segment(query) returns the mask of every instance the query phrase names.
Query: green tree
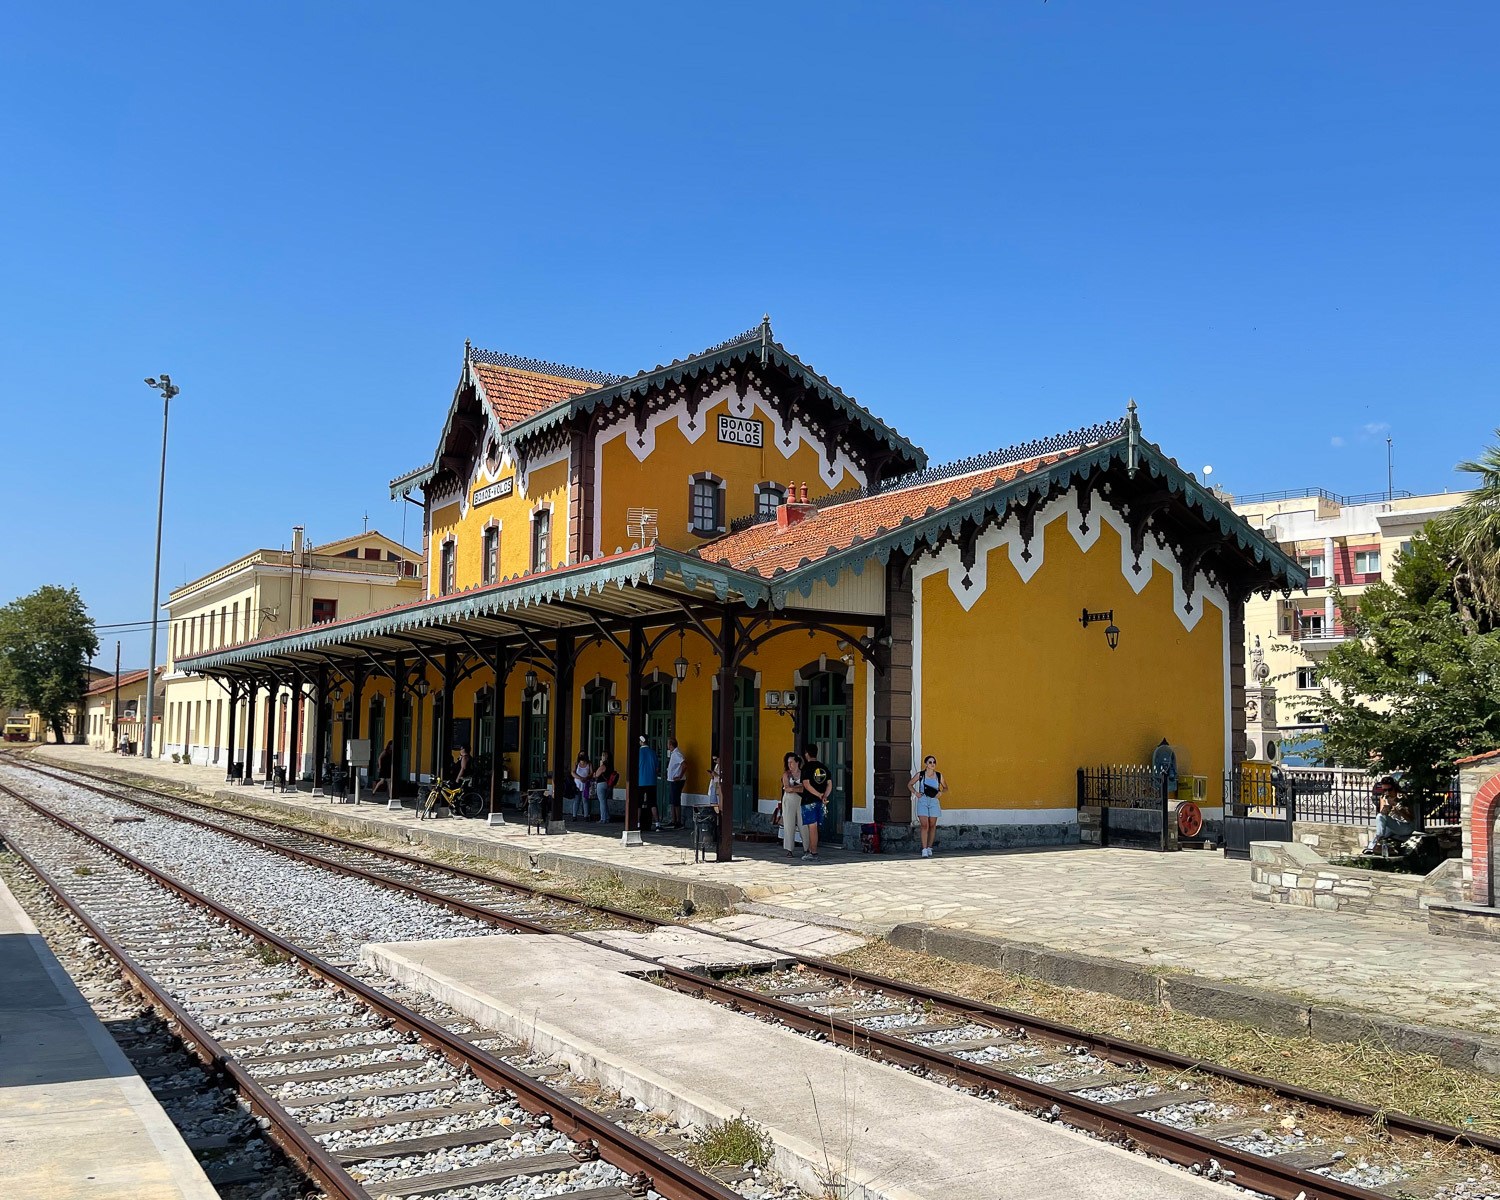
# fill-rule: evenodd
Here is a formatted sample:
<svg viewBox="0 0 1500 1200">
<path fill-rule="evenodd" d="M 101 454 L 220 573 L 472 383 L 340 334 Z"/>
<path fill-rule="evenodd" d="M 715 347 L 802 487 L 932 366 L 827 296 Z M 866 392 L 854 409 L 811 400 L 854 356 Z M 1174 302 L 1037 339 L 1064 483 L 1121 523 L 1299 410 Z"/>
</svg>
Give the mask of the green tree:
<svg viewBox="0 0 1500 1200">
<path fill-rule="evenodd" d="M 0 702 L 38 712 L 60 743 L 67 740 L 68 708 L 79 703 L 89 681 L 88 664 L 99 648 L 94 625 L 76 589 L 47 585 L 0 608 Z"/>
<path fill-rule="evenodd" d="M 1449 547 L 1449 557 L 1460 614 L 1482 632 L 1500 627 L 1500 442 L 1486 448 L 1478 459 L 1460 463 L 1458 469 L 1476 477 L 1475 489 L 1467 500 L 1441 516 L 1434 523 Z"/>
<path fill-rule="evenodd" d="M 1391 581 L 1375 584 L 1346 606 L 1343 596 L 1336 597 L 1355 636 L 1331 650 L 1320 673 L 1322 686 L 1313 710 L 1328 726 L 1323 749 L 1329 759 L 1352 765 L 1367 764 L 1375 773 L 1402 771 L 1409 792 L 1428 799 L 1445 793 L 1457 758 L 1500 746 L 1500 634 L 1480 632 L 1462 615 L 1450 565 L 1453 549 L 1446 531 L 1430 525 L 1399 558 Z"/>
</svg>

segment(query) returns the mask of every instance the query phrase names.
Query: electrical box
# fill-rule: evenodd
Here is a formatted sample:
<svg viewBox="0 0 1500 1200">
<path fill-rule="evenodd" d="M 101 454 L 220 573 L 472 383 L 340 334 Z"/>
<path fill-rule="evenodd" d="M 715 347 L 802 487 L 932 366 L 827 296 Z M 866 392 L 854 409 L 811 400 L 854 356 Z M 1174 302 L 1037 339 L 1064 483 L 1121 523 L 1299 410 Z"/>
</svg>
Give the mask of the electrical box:
<svg viewBox="0 0 1500 1200">
<path fill-rule="evenodd" d="M 346 761 L 349 765 L 359 767 L 368 767 L 371 762 L 371 742 L 367 739 L 352 739 L 346 742 Z"/>
</svg>

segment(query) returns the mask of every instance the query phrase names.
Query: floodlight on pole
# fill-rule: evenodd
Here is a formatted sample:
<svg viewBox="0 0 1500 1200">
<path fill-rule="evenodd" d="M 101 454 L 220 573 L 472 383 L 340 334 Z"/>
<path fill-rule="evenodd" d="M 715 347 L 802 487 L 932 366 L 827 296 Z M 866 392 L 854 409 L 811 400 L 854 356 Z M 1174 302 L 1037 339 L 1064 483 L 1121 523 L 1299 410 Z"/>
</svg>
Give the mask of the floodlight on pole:
<svg viewBox="0 0 1500 1200">
<path fill-rule="evenodd" d="M 160 392 L 163 399 L 163 425 L 160 467 L 151 613 L 145 716 L 142 738 L 142 755 L 148 759 L 153 756 L 153 740 L 154 704 L 160 570 L 168 423 L 170 401 L 180 393 L 180 388 L 172 383 L 170 375 L 163 373 L 160 378 L 148 377 L 144 382 L 150 387 Z"/>
</svg>

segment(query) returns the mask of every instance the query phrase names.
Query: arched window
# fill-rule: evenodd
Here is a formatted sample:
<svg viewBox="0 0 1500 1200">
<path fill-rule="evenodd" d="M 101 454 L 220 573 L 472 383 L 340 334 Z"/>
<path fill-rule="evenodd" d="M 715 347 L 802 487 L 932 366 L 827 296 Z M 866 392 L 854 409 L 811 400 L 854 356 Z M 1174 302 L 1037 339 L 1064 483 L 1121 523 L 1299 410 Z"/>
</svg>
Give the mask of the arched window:
<svg viewBox="0 0 1500 1200">
<path fill-rule="evenodd" d="M 532 514 L 532 555 L 531 570 L 541 571 L 550 567 L 550 519 L 552 514 L 550 507 L 538 507 Z"/>
<path fill-rule="evenodd" d="M 757 523 L 775 520 L 777 510 L 786 500 L 786 489 L 784 485 L 772 482 L 764 482 L 756 486 L 754 519 Z"/>
<path fill-rule="evenodd" d="M 689 532 L 699 536 L 711 536 L 724 532 L 725 490 L 723 481 L 713 474 L 705 472 L 691 477 L 689 503 Z"/>
<path fill-rule="evenodd" d="M 452 536 L 442 542 L 441 553 L 440 595 L 445 596 L 453 593 L 456 589 L 456 541 Z"/>
<path fill-rule="evenodd" d="M 496 522 L 487 526 L 483 531 L 482 554 L 482 577 L 484 584 L 494 583 L 498 578 L 500 539 L 500 525 Z"/>
</svg>

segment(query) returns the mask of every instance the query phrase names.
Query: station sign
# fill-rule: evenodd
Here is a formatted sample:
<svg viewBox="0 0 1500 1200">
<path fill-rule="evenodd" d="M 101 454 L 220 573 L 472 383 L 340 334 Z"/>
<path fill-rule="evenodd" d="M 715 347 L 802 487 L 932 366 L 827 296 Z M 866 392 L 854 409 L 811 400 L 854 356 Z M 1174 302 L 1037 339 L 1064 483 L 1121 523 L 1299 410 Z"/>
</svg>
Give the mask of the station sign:
<svg viewBox="0 0 1500 1200">
<path fill-rule="evenodd" d="M 763 422 L 756 419 L 735 417 L 722 413 L 718 418 L 717 436 L 718 442 L 753 447 L 763 447 Z"/>
<path fill-rule="evenodd" d="M 509 496 L 514 492 L 515 478 L 512 474 L 492 484 L 476 490 L 473 494 L 472 503 L 476 506 L 482 505 L 491 501 Z"/>
</svg>

